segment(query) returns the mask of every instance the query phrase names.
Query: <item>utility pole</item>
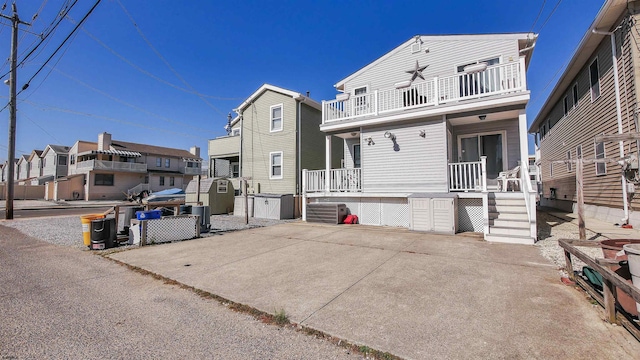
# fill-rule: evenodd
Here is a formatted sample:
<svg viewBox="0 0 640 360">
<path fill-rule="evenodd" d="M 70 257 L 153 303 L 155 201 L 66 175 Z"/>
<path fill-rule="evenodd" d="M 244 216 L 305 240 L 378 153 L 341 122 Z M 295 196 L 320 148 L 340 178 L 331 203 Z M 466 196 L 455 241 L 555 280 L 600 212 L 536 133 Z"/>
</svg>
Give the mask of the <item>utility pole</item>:
<svg viewBox="0 0 640 360">
<path fill-rule="evenodd" d="M 8 150 L 8 173 L 6 188 L 6 204 L 5 219 L 13 219 L 14 182 L 15 162 L 14 164 L 15 154 L 16 120 L 17 104 L 16 98 L 17 68 L 18 27 L 19 24 L 31 25 L 22 21 L 18 17 L 15 1 L 12 5 L 12 17 L 0 13 L 0 17 L 10 20 L 12 24 L 12 37 L 10 61 L 11 66 L 9 82 L 10 88 L 10 99 L 9 108 L 10 112 Z"/>
</svg>

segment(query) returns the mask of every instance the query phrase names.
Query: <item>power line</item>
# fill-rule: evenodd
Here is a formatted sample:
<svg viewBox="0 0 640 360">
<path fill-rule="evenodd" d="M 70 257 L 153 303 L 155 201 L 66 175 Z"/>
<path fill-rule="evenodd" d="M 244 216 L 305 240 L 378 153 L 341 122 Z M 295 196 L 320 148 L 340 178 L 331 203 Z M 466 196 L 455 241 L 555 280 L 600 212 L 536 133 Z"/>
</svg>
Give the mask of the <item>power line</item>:
<svg viewBox="0 0 640 360">
<path fill-rule="evenodd" d="M 208 140 L 208 139 L 200 137 L 185 133 L 181 133 L 170 130 L 155 127 L 144 125 L 138 122 L 133 122 L 125 120 L 99 115 L 68 109 L 44 104 L 38 103 L 28 100 L 23 100 L 22 102 L 32 106 L 33 108 L 38 109 L 44 111 L 54 111 L 66 113 L 109 121 L 142 128 L 150 130 L 159 131 L 175 135 L 203 140 Z"/>
<path fill-rule="evenodd" d="M 23 113 L 21 113 L 21 117 L 24 117 L 36 126 L 46 134 L 48 135 L 58 143 L 63 143 L 60 141 L 54 136 L 48 132 L 42 127 L 25 114 Z"/>
<path fill-rule="evenodd" d="M 71 32 L 56 49 L 40 68 L 36 72 L 23 86 L 21 91 L 25 90 L 29 86 L 30 82 L 34 79 L 47 64 L 57 53 L 84 22 L 90 15 L 102 0 L 97 0 L 93 6 Z"/>
<path fill-rule="evenodd" d="M 541 7 L 538 13 L 536 18 L 533 23 L 529 31 L 530 34 L 533 30 L 542 13 L 546 3 L 546 0 L 543 0 L 542 6 Z"/>
<path fill-rule="evenodd" d="M 82 31 L 86 34 L 92 39 L 102 46 L 114 55 L 129 65 L 140 72 L 150 77 L 155 80 L 172 87 L 183 92 L 217 100 L 230 101 L 243 100 L 243 98 L 220 97 L 209 95 L 203 94 L 196 91 L 189 90 L 178 86 L 168 81 L 163 79 L 144 69 L 134 63 L 111 48 L 83 27 L 82 26 Z M 68 16 L 67 17 L 70 21 L 75 24 L 74 20 Z"/>
<path fill-rule="evenodd" d="M 197 93 L 197 91 L 177 72 L 150 42 L 139 27 L 131 15 L 123 5 L 120 0 L 116 0 L 129 19 L 132 23 L 138 33 L 147 44 L 161 61 L 165 64 L 174 75 L 188 88 Z M 226 117 L 226 114 L 221 111 L 214 106 L 207 100 L 203 96 L 198 96 L 199 98 L 214 110 L 220 114 Z"/>
<path fill-rule="evenodd" d="M 562 1 L 563 0 L 558 0 L 558 1 L 554 7 L 551 12 L 547 17 L 543 23 L 541 27 L 538 31 L 538 33 L 540 33 L 556 10 Z"/>
<path fill-rule="evenodd" d="M 163 120 L 177 125 L 189 127 L 202 132 L 213 132 L 209 130 L 197 127 L 178 121 L 165 117 L 147 110 L 140 107 L 127 102 L 109 94 L 86 83 L 58 69 L 53 68 L 53 70 L 70 79 L 112 100 L 137 110 L 153 116 Z"/>
</svg>

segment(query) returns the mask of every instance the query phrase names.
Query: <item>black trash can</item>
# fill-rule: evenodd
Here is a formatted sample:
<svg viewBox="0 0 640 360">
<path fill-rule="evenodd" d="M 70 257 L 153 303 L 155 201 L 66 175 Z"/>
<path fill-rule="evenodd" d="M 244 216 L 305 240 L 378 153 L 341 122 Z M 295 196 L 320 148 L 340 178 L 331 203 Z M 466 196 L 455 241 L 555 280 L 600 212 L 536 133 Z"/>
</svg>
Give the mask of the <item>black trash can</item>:
<svg viewBox="0 0 640 360">
<path fill-rule="evenodd" d="M 180 205 L 180 209 L 179 213 L 182 215 L 183 214 L 191 214 L 192 212 L 192 205 Z"/>
<path fill-rule="evenodd" d="M 115 246 L 116 245 L 117 231 L 117 224 L 114 217 L 104 218 L 105 226 L 108 230 L 108 233 L 106 234 L 105 243 L 105 248 L 111 248 Z"/>
<path fill-rule="evenodd" d="M 109 230 L 105 223 L 105 219 L 97 219 L 91 221 L 91 241 L 90 250 L 102 250 L 106 248 L 105 241 L 108 234 Z"/>
</svg>

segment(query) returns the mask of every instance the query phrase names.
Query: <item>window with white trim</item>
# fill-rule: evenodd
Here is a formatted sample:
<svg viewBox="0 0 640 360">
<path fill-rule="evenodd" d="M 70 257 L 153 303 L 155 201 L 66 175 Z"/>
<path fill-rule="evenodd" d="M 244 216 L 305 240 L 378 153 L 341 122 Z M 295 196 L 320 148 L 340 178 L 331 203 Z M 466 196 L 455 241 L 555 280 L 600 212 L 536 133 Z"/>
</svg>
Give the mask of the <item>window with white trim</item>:
<svg viewBox="0 0 640 360">
<path fill-rule="evenodd" d="M 590 88 L 591 90 L 591 102 L 595 101 L 600 95 L 600 82 L 598 64 L 598 59 L 596 58 L 589 67 Z"/>
<path fill-rule="evenodd" d="M 598 159 L 604 159 L 606 155 L 605 153 L 605 149 L 604 142 L 598 142 L 600 143 L 595 143 L 595 158 Z M 596 164 L 595 162 L 596 170 L 596 175 L 606 175 L 606 164 L 604 163 L 597 162 Z"/>
<path fill-rule="evenodd" d="M 567 163 L 567 171 L 570 172 L 572 171 L 571 155 L 571 151 L 569 149 L 566 154 L 568 162 Z"/>
<path fill-rule="evenodd" d="M 272 132 L 283 131 L 283 104 L 277 104 L 279 105 L 274 105 L 270 107 L 270 131 Z"/>
<path fill-rule="evenodd" d="M 269 179 L 282 179 L 283 175 L 283 168 L 282 164 L 283 160 L 283 151 L 277 152 L 270 152 L 270 170 Z"/>
<path fill-rule="evenodd" d="M 161 167 L 162 165 L 162 159 L 163 158 L 159 157 L 157 158 L 156 159 L 156 167 Z"/>
<path fill-rule="evenodd" d="M 578 159 L 582 159 L 582 149 L 581 145 L 577 145 L 579 146 L 576 146 L 576 158 Z"/>
<path fill-rule="evenodd" d="M 576 108 L 578 104 L 579 99 L 578 96 L 578 85 L 579 84 L 575 83 L 572 88 L 572 92 L 573 108 Z"/>
<path fill-rule="evenodd" d="M 563 115 L 566 116 L 567 114 L 569 109 L 568 98 L 566 95 L 563 99 Z"/>
<path fill-rule="evenodd" d="M 166 158 L 165 161 L 165 168 L 170 168 L 170 158 Z"/>
</svg>

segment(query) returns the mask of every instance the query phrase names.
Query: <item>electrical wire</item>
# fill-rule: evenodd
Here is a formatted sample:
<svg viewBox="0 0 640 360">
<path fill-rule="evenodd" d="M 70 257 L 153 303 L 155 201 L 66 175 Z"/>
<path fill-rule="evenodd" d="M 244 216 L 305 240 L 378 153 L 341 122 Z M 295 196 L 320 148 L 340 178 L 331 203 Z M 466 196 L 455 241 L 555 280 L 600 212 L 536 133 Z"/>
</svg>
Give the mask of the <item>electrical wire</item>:
<svg viewBox="0 0 640 360">
<path fill-rule="evenodd" d="M 46 134 L 49 136 L 58 143 L 63 143 L 54 136 L 48 132 L 41 126 L 24 113 L 21 113 L 20 116 L 21 118 L 24 117 L 36 126 Z"/>
<path fill-rule="evenodd" d="M 144 34 L 131 15 L 123 5 L 120 0 L 116 0 L 124 12 L 132 23 L 138 33 L 145 42 L 152 50 L 156 55 L 167 67 L 182 83 L 197 94 L 198 92 L 177 72 L 159 52 L 151 43 L 148 39 Z M 215 111 L 222 115 L 226 118 L 226 114 L 221 111 L 212 104 L 205 98 L 201 96 L 198 96 L 201 100 Z"/>
<path fill-rule="evenodd" d="M 148 76 L 155 80 L 164 84 L 172 87 L 183 92 L 217 100 L 226 101 L 233 101 L 244 100 L 242 98 L 221 97 L 203 94 L 196 91 L 189 90 L 178 86 L 168 81 L 163 79 L 144 69 L 137 65 L 131 61 L 111 48 L 83 27 L 82 26 L 82 31 L 92 39 L 110 52 L 115 56 L 135 69 L 143 74 Z M 67 17 L 70 21 L 75 24 L 74 20 L 68 16 Z"/>
<path fill-rule="evenodd" d="M 536 18 L 533 23 L 529 31 L 530 34 L 533 30 L 543 11 L 546 3 L 546 0 L 543 0 L 542 6 L 541 7 L 538 13 Z"/>
<path fill-rule="evenodd" d="M 555 12 L 558 7 L 562 1 L 563 0 L 558 0 L 558 1 L 554 7 L 551 12 L 547 17 L 543 23 L 540 29 L 538 29 L 538 33 L 540 33 L 547 23 L 552 16 Z"/>
<path fill-rule="evenodd" d="M 71 32 L 56 49 L 51 55 L 37 71 L 31 77 L 23 86 L 21 92 L 27 89 L 31 82 L 57 53 L 64 45 L 91 14 L 101 1 L 102 0 L 97 0 L 93 6 L 82 19 L 74 28 Z"/>
</svg>

